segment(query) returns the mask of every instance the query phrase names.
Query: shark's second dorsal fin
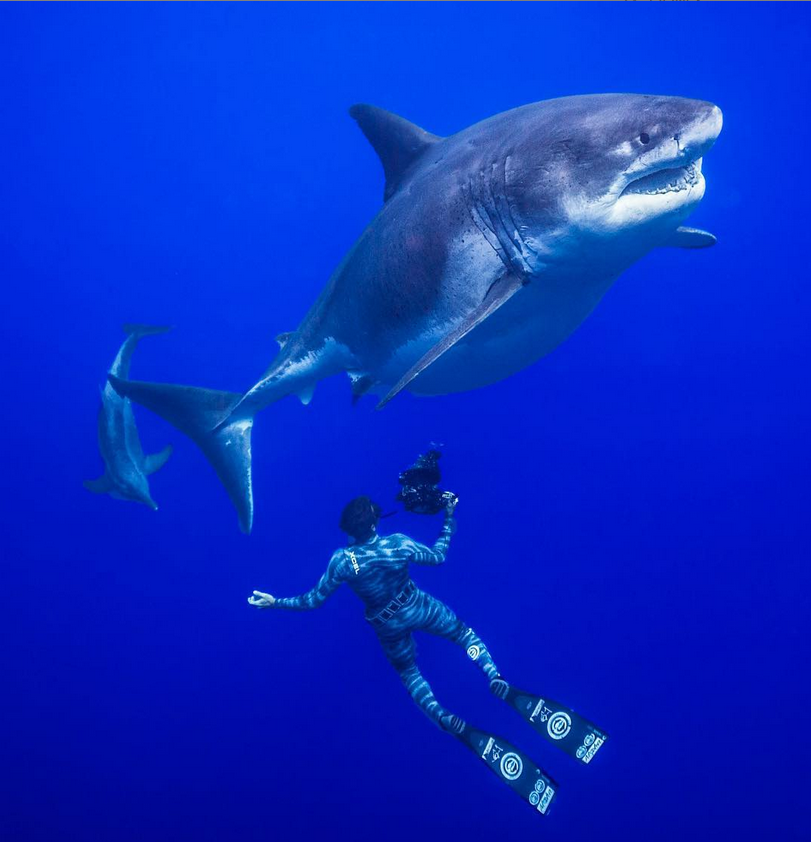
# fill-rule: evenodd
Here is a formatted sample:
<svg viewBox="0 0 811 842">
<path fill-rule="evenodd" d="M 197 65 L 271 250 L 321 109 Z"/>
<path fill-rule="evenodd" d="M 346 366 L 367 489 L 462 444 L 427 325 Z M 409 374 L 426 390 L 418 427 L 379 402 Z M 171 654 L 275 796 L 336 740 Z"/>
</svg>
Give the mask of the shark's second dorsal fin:
<svg viewBox="0 0 811 842">
<path fill-rule="evenodd" d="M 442 139 L 397 115 L 380 108 L 365 104 L 357 104 L 350 107 L 349 114 L 357 123 L 379 156 L 383 165 L 386 182 L 383 200 L 388 200 L 396 191 L 406 170 L 425 150 Z"/>
</svg>

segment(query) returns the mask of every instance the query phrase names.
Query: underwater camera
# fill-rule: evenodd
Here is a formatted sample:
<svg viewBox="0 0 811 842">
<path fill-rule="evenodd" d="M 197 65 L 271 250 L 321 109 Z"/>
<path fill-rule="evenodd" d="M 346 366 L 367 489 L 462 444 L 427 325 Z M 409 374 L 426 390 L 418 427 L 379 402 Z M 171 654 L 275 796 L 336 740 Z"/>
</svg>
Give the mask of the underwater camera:
<svg viewBox="0 0 811 842">
<path fill-rule="evenodd" d="M 436 449 L 432 449 L 423 454 L 419 455 L 413 465 L 399 474 L 399 481 L 401 488 L 396 499 L 402 502 L 406 510 L 416 513 L 433 515 L 445 508 L 449 500 L 455 497 L 451 492 L 444 492 L 440 490 L 441 474 L 438 463 L 441 453 Z"/>
</svg>

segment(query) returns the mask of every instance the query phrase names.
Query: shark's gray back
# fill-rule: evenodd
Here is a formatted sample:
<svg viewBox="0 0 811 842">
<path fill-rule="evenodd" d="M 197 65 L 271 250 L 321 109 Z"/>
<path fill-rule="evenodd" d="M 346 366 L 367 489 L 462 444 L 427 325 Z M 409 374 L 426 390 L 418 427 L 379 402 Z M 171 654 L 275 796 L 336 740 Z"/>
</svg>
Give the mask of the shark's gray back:
<svg viewBox="0 0 811 842">
<path fill-rule="evenodd" d="M 497 238 L 484 230 L 496 216 L 503 228 L 519 228 L 521 223 L 511 217 L 506 193 L 520 193 L 510 182 L 509 160 L 511 150 L 527 142 L 546 150 L 547 158 L 538 160 L 538 173 L 544 173 L 566 143 L 566 112 L 587 108 L 584 98 L 573 98 L 531 104 L 496 115 L 444 139 L 429 135 L 430 139 L 402 172 L 387 173 L 387 201 L 330 279 L 297 331 L 294 344 L 286 350 L 286 356 L 304 355 L 318 349 L 331 338 L 345 347 L 365 371 L 380 365 L 417 334 L 453 323 L 458 314 L 479 304 L 497 276 L 510 268 L 510 243 L 502 250 Z M 550 182 L 547 211 L 549 225 L 555 225 L 560 191 Z M 385 163 L 385 136 L 376 147 Z"/>
</svg>

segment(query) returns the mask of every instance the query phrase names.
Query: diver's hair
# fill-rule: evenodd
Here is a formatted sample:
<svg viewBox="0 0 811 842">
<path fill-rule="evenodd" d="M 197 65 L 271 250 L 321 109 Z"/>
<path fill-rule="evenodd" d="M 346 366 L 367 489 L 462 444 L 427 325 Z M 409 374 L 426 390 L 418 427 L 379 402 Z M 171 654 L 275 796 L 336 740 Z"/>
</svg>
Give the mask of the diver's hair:
<svg viewBox="0 0 811 842">
<path fill-rule="evenodd" d="M 379 520 L 381 512 L 381 508 L 367 496 L 359 496 L 350 501 L 343 509 L 340 521 L 340 529 L 359 542 L 371 536 Z"/>
</svg>

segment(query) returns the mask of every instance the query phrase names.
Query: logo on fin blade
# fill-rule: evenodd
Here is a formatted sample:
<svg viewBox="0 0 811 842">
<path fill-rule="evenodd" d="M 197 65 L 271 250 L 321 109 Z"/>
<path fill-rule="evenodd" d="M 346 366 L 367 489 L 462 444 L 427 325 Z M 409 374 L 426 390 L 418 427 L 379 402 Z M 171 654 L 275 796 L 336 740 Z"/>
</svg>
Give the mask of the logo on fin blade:
<svg viewBox="0 0 811 842">
<path fill-rule="evenodd" d="M 513 781 L 519 778 L 523 771 L 523 762 L 519 755 L 514 752 L 508 752 L 501 758 L 500 769 L 502 776 L 509 781 Z"/>
<path fill-rule="evenodd" d="M 550 737 L 555 740 L 560 740 L 565 738 L 571 730 L 572 723 L 571 718 L 566 712 L 558 711 L 551 716 L 547 723 L 547 730 Z"/>
</svg>

